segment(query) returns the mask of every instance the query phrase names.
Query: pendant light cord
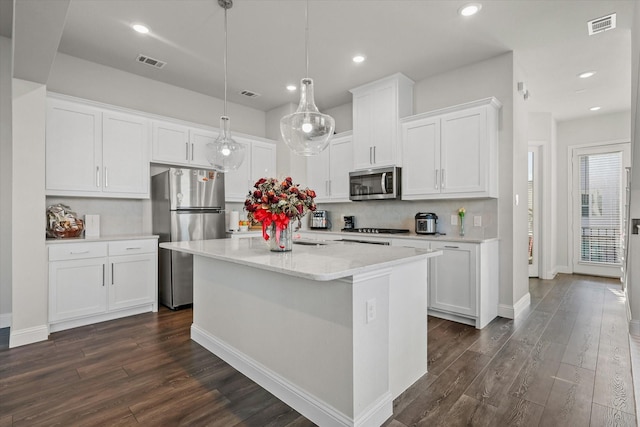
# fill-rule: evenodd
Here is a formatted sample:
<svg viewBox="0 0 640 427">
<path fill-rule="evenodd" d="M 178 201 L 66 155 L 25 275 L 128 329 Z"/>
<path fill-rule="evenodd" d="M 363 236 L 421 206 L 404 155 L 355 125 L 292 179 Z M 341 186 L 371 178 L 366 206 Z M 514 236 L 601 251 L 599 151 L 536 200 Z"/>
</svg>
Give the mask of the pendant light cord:
<svg viewBox="0 0 640 427">
<path fill-rule="evenodd" d="M 224 15 L 224 31 L 225 35 L 224 54 L 224 111 L 224 116 L 227 117 L 227 38 L 228 40 L 227 31 L 227 9 L 225 6 Z"/>
<path fill-rule="evenodd" d="M 306 24 L 305 25 L 305 47 L 306 69 L 306 75 L 305 75 L 308 79 L 309 75 L 309 21 L 308 13 L 309 5 L 309 0 L 306 0 L 305 17 Z"/>
</svg>

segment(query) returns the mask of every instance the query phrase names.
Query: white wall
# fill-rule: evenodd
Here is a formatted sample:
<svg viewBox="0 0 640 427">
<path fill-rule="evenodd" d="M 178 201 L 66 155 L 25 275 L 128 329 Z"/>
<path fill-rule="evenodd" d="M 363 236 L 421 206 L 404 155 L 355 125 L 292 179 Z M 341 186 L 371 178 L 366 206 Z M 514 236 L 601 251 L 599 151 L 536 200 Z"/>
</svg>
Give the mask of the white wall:
<svg viewBox="0 0 640 427">
<path fill-rule="evenodd" d="M 571 182 L 568 153 L 571 146 L 590 144 L 600 144 L 610 142 L 630 141 L 630 112 L 620 112 L 608 114 L 595 114 L 591 117 L 557 123 L 557 150 L 555 154 L 557 170 L 557 215 L 556 219 L 558 232 L 556 236 L 557 257 L 556 261 L 558 272 L 565 273 L 571 273 L 573 268 L 570 256 L 571 250 L 568 243 L 570 227 L 567 214 L 569 207 L 570 199 L 568 188 Z"/>
<path fill-rule="evenodd" d="M 339 133 L 351 130 L 353 129 L 353 108 L 352 103 L 349 103 L 321 111 L 322 113 L 327 114 L 333 117 L 335 121 L 335 132 Z"/>
<path fill-rule="evenodd" d="M 211 126 L 219 127 L 219 119 L 223 112 L 223 100 L 159 82 L 95 63 L 58 53 L 54 62 L 47 85 L 47 90 L 91 100 L 165 116 Z M 259 110 L 228 102 L 228 114 L 231 119 L 231 132 L 238 132 L 261 137 L 265 137 L 265 113 Z"/>
<path fill-rule="evenodd" d="M 13 312 L 9 347 L 13 347 L 47 339 L 48 333 L 48 312 L 47 255 L 44 228 L 45 197 L 44 193 L 45 159 L 46 85 L 16 79 L 12 80 L 12 165 L 15 177 L 12 181 L 12 304 Z"/>
<path fill-rule="evenodd" d="M 11 197 L 12 175 L 12 155 L 11 122 L 12 118 L 11 105 L 11 40 L 0 36 L 0 328 L 10 327 L 12 306 L 11 278 L 12 274 L 11 239 L 11 218 L 12 208 Z"/>
</svg>

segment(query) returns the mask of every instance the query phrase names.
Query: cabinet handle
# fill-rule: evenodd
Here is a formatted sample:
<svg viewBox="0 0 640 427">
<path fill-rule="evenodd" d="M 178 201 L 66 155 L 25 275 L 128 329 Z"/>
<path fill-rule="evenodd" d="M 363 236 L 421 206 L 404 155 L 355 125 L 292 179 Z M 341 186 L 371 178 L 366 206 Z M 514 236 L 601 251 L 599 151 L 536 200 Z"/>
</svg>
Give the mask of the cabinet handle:
<svg viewBox="0 0 640 427">
<path fill-rule="evenodd" d="M 96 187 L 100 187 L 100 177 L 99 166 L 96 166 Z"/>
<path fill-rule="evenodd" d="M 444 189 L 445 187 L 445 180 L 446 176 L 445 173 L 445 169 L 441 169 L 441 188 Z"/>
<path fill-rule="evenodd" d="M 437 191 L 438 189 L 438 184 L 439 170 L 437 169 L 435 169 L 435 187 L 434 187 Z"/>
<path fill-rule="evenodd" d="M 191 147 L 191 159 L 193 162 L 194 158 L 194 145 L 192 142 Z"/>
<path fill-rule="evenodd" d="M 446 245 L 443 247 L 448 248 L 455 249 L 459 249 L 459 246 L 450 246 Z"/>
<path fill-rule="evenodd" d="M 331 195 L 332 191 L 331 180 L 328 181 L 329 186 L 329 190 L 328 195 Z"/>
<path fill-rule="evenodd" d="M 141 247 L 129 247 L 125 248 L 125 250 L 140 250 L 143 248 Z"/>
<path fill-rule="evenodd" d="M 105 178 L 105 188 L 109 187 L 108 186 L 108 168 L 106 167 L 104 168 Z"/>
<path fill-rule="evenodd" d="M 329 181 L 327 180 L 325 180 L 325 189 L 326 195 L 329 195 Z"/>
<path fill-rule="evenodd" d="M 89 250 L 86 250 L 82 251 L 70 251 L 69 254 L 73 255 L 78 254 L 82 254 L 89 253 Z"/>
<path fill-rule="evenodd" d="M 111 263 L 111 285 L 114 285 L 114 263 Z"/>
<path fill-rule="evenodd" d="M 373 146 L 373 162 L 375 165 L 376 161 L 376 146 Z"/>
<path fill-rule="evenodd" d="M 104 288 L 105 284 L 105 265 L 103 262 L 102 267 L 103 272 L 102 277 L 103 275 L 102 285 Z"/>
<path fill-rule="evenodd" d="M 372 148 L 371 146 L 369 151 L 370 151 L 369 155 L 370 153 L 370 164 L 374 163 L 372 161 L 373 156 L 372 158 Z"/>
<path fill-rule="evenodd" d="M 189 161 L 189 143 L 187 142 L 185 142 L 185 160 Z"/>
</svg>

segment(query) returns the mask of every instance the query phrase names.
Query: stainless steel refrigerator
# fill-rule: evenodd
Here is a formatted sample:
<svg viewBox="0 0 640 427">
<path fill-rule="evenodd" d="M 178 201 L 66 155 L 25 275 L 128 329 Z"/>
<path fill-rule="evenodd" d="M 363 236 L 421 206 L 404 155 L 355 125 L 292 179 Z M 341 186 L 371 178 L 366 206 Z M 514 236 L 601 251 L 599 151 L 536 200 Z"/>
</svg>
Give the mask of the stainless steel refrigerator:
<svg viewBox="0 0 640 427">
<path fill-rule="evenodd" d="M 159 242 L 171 242 L 225 238 L 225 228 L 224 204 L 225 200 L 224 185 L 224 174 L 216 171 L 181 168 L 172 168 L 151 178 L 152 218 L 153 233 L 159 235 Z M 173 309 L 191 305 L 193 301 L 193 287 L 192 274 L 193 270 L 192 255 L 159 248 L 158 269 L 159 299 L 161 304 Z"/>
</svg>

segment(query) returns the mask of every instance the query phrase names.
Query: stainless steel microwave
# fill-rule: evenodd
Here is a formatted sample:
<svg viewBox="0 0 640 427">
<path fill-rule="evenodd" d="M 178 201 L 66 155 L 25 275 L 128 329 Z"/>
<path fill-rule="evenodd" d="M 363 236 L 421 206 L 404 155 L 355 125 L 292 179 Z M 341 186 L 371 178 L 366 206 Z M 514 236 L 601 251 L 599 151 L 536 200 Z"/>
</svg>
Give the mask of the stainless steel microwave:
<svg viewBox="0 0 640 427">
<path fill-rule="evenodd" d="M 349 172 L 350 196 L 350 200 L 356 201 L 369 200 L 396 199 L 400 197 L 401 178 L 400 174 L 402 170 L 398 167 L 387 167 L 385 168 L 371 169 Z"/>
</svg>

